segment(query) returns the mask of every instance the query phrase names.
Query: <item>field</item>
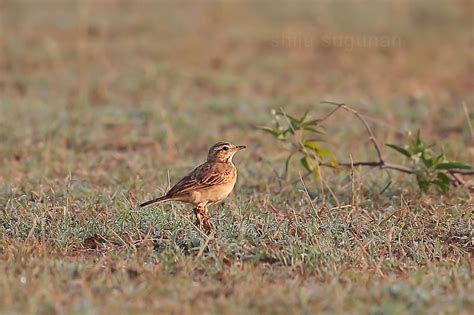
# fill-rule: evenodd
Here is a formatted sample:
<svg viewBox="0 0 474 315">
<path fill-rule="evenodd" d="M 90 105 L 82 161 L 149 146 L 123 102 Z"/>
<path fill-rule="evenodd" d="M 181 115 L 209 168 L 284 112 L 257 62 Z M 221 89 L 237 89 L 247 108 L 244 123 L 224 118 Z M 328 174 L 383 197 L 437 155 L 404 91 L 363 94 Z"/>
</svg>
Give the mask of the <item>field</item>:
<svg viewBox="0 0 474 315">
<path fill-rule="evenodd" d="M 0 314 L 291 314 L 341 313 L 360 314 L 472 314 L 474 310 L 473 256 L 474 252 L 473 199 L 469 188 L 455 187 L 446 196 L 433 190 L 423 195 L 411 176 L 391 171 L 393 184 L 381 194 L 388 178 L 384 172 L 362 168 L 343 170 L 322 169 L 320 182 L 300 177 L 302 171 L 297 162 L 291 165 L 288 180 L 281 177 L 286 158 L 283 145 L 255 126 L 271 124 L 273 109 L 300 116 L 306 109 L 313 118 L 322 117 L 334 108 L 320 101 L 344 102 L 365 115 L 380 143 L 406 144 L 408 134 L 420 130 L 424 139 L 443 148 L 449 158 L 473 164 L 474 77 L 472 1 L 256 1 L 194 1 L 0 1 Z M 193 225 L 194 217 L 189 205 L 171 203 L 140 209 L 137 204 L 159 194 L 205 159 L 209 146 L 221 139 L 248 146 L 233 159 L 240 173 L 234 193 L 212 211 L 213 234 L 206 236 Z M 328 144 L 341 160 L 371 160 L 376 156 L 362 125 L 351 115 L 340 111 L 325 123 Z M 404 159 L 384 146 L 385 158 L 403 165 Z"/>
</svg>

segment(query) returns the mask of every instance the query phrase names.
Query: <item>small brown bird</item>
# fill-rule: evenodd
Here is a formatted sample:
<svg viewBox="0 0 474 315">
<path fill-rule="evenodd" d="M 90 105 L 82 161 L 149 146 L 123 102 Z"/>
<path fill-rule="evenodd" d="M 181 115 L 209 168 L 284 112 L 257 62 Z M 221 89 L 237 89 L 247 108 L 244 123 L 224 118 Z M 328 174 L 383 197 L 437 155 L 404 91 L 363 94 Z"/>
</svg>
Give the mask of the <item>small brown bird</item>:
<svg viewBox="0 0 474 315">
<path fill-rule="evenodd" d="M 230 194 L 234 187 L 237 177 L 237 171 L 232 161 L 234 154 L 247 146 L 237 146 L 227 142 L 218 142 L 212 146 L 209 150 L 206 162 L 196 168 L 190 173 L 175 184 L 165 195 L 140 204 L 140 208 L 151 204 L 169 201 L 177 201 L 189 203 L 195 206 L 194 212 L 196 216 L 197 226 L 204 229 L 209 232 L 211 227 L 209 222 L 208 211 L 208 206 L 221 202 Z"/>
</svg>

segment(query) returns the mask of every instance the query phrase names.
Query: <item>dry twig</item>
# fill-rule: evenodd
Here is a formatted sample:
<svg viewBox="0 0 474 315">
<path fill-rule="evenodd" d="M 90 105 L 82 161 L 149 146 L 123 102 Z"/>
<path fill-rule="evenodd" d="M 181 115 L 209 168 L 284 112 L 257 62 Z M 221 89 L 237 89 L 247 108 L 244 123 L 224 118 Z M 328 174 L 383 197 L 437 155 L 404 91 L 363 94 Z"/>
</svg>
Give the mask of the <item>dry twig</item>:
<svg viewBox="0 0 474 315">
<path fill-rule="evenodd" d="M 327 101 L 323 101 L 320 103 L 328 104 L 336 106 L 336 108 L 323 118 L 322 121 L 326 120 L 341 108 L 355 115 L 365 128 L 373 145 L 378 157 L 378 161 L 339 162 L 338 165 L 341 166 L 351 168 L 359 166 L 376 167 L 386 170 L 395 170 L 404 173 L 411 174 L 415 173 L 415 169 L 406 166 L 395 164 L 385 162 L 380 145 L 379 145 L 373 132 L 369 125 L 362 115 L 356 110 L 343 103 L 338 103 Z M 460 175 L 474 175 L 474 170 L 448 169 L 447 172 L 451 175 L 451 179 L 454 184 L 461 185 L 467 185 Z M 321 166 L 335 168 L 335 166 L 329 163 L 320 163 Z M 390 186 L 391 180 L 383 190 L 384 191 Z"/>
</svg>

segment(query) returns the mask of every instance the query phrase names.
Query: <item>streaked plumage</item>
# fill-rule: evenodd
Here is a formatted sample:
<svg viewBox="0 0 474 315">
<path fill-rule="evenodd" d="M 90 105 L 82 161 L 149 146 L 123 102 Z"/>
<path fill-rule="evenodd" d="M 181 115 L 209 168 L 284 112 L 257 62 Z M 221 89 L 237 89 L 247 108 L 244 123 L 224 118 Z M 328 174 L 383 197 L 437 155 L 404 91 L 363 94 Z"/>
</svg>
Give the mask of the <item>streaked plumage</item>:
<svg viewBox="0 0 474 315">
<path fill-rule="evenodd" d="M 233 155 L 240 150 L 245 148 L 245 146 L 236 146 L 227 142 L 218 142 L 210 148 L 206 162 L 195 169 L 175 184 L 164 196 L 145 202 L 140 205 L 142 207 L 155 203 L 159 203 L 167 201 L 178 201 L 190 203 L 196 206 L 195 211 L 198 226 L 210 230 L 207 213 L 208 211 L 207 206 L 217 203 L 225 199 L 232 191 L 237 178 L 237 171 L 232 161 Z"/>
</svg>

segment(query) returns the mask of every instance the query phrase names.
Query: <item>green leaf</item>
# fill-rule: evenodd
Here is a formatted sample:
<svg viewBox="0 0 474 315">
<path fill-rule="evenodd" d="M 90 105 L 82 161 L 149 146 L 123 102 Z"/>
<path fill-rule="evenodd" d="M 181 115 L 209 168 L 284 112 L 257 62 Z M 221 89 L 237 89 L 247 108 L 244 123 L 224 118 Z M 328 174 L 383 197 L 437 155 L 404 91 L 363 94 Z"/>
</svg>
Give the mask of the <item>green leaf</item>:
<svg viewBox="0 0 474 315">
<path fill-rule="evenodd" d="M 295 118 L 295 117 L 288 114 L 285 114 L 285 116 L 289 119 L 290 123 L 294 130 L 299 129 L 300 123 L 300 119 Z"/>
<path fill-rule="evenodd" d="M 322 147 L 320 147 L 317 153 L 318 156 L 322 158 L 329 158 L 333 160 L 335 160 L 335 154 L 329 149 Z"/>
<path fill-rule="evenodd" d="M 321 121 L 320 119 L 315 119 L 307 121 L 302 124 L 304 126 L 314 126 L 318 125 Z"/>
<path fill-rule="evenodd" d="M 337 164 L 336 157 L 335 159 L 335 154 L 329 149 L 321 146 L 318 142 L 319 141 L 312 139 L 308 139 L 310 140 L 306 140 L 303 142 L 303 146 L 312 150 L 318 158 L 322 159 L 326 159 L 325 158 L 330 160 L 332 164 Z"/>
<path fill-rule="evenodd" d="M 416 177 L 417 183 L 421 191 L 425 193 L 427 192 L 430 184 L 430 181 L 428 180 L 427 179 L 423 173 L 416 173 Z"/>
<path fill-rule="evenodd" d="M 325 134 L 325 132 L 321 130 L 319 130 L 313 127 L 304 126 L 303 129 L 303 130 L 313 132 L 311 133 L 321 134 Z"/>
<path fill-rule="evenodd" d="M 442 153 L 441 153 L 437 156 L 432 159 L 433 161 L 433 165 L 434 165 L 436 169 L 437 167 L 437 165 L 440 164 L 440 160 L 441 162 L 444 158 L 445 156 L 443 151 Z"/>
<path fill-rule="evenodd" d="M 292 129 L 296 130 L 300 129 L 301 120 L 289 114 L 285 113 L 282 111 L 277 111 L 275 115 L 279 116 L 283 116 L 288 120 L 291 127 L 288 129 Z M 293 130 L 291 130 L 291 133 L 294 134 Z M 301 119 L 304 119 L 304 115 L 303 118 Z"/>
<path fill-rule="evenodd" d="M 422 152 L 421 157 L 421 159 L 423 163 L 427 168 L 431 168 L 433 165 L 433 158 L 428 158 L 425 156 L 425 152 Z"/>
<path fill-rule="evenodd" d="M 439 170 L 456 169 L 472 169 L 472 166 L 459 162 L 445 162 L 443 163 L 437 164 L 435 168 Z"/>
<path fill-rule="evenodd" d="M 444 173 L 440 172 L 437 174 L 437 178 L 442 182 L 445 184 L 450 184 L 450 178 Z"/>
<path fill-rule="evenodd" d="M 299 123 L 302 124 L 303 124 L 309 112 L 310 111 L 306 110 L 303 116 L 299 119 Z"/>
<path fill-rule="evenodd" d="M 412 154 L 413 155 L 420 153 L 424 154 L 426 151 L 428 149 L 433 146 L 427 146 L 421 139 L 421 134 L 419 129 L 418 129 L 415 140 L 410 144 L 410 148 L 409 150 Z"/>
<path fill-rule="evenodd" d="M 316 152 L 320 149 L 320 145 L 316 142 L 318 141 L 313 140 L 309 139 L 311 140 L 306 140 L 303 142 L 303 146 L 312 150 Z"/>
<path fill-rule="evenodd" d="M 450 186 L 451 182 L 450 179 L 445 173 L 439 172 L 437 175 L 437 179 L 435 182 L 436 185 L 441 192 L 445 194 L 449 191 Z"/>
<path fill-rule="evenodd" d="M 416 137 L 415 144 L 417 148 L 421 147 L 423 143 L 422 144 L 421 136 L 421 132 L 419 128 L 417 131 Z"/>
<path fill-rule="evenodd" d="M 314 166 L 312 161 L 308 156 L 304 156 L 304 157 L 300 159 L 300 162 L 304 167 L 307 171 L 312 172 L 314 171 Z"/>
<path fill-rule="evenodd" d="M 293 136 L 295 133 L 295 132 L 293 128 L 294 127 L 289 127 L 283 131 L 282 134 L 285 135 L 288 133 L 291 133 Z"/>
<path fill-rule="evenodd" d="M 272 134 L 273 136 L 278 138 L 282 133 L 279 131 L 269 127 L 263 126 L 257 126 L 258 129 L 265 131 Z"/>
<path fill-rule="evenodd" d="M 404 148 L 401 147 L 393 144 L 384 144 L 387 146 L 395 150 L 405 156 L 410 158 L 412 155 L 409 151 Z"/>
<path fill-rule="evenodd" d="M 328 160 L 332 167 L 333 166 L 335 168 L 339 167 L 339 163 L 337 160 L 336 156 L 332 150 L 322 147 L 318 152 L 318 156 L 322 159 L 324 159 Z"/>
<path fill-rule="evenodd" d="M 317 180 L 319 179 L 318 169 L 315 166 L 313 161 L 310 157 L 306 156 L 302 158 L 301 158 L 300 162 L 304 167 L 307 171 L 312 173 L 314 179 Z"/>
</svg>

